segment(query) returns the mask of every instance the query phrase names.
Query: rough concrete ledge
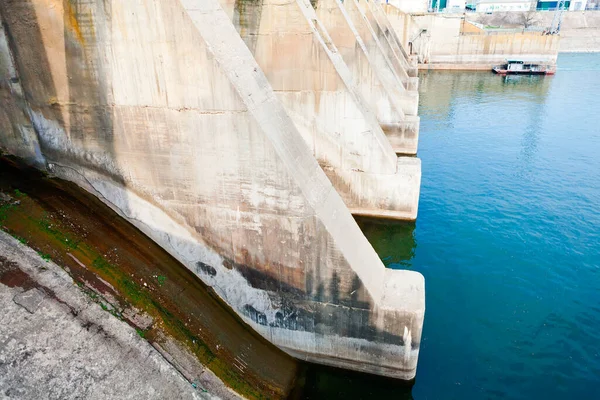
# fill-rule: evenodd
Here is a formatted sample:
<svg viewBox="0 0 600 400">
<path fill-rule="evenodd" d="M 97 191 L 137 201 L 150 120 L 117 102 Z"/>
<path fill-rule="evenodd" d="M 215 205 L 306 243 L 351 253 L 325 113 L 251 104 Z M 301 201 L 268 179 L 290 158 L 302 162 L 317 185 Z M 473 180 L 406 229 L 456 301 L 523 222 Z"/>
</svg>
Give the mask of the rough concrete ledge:
<svg viewBox="0 0 600 400">
<path fill-rule="evenodd" d="M 403 155 L 417 155 L 419 133 L 420 119 L 418 116 L 407 116 L 403 122 L 396 124 L 383 124 L 382 127 L 396 154 Z"/>
<path fill-rule="evenodd" d="M 68 274 L 53 262 L 43 260 L 38 254 L 4 232 L 0 231 L 0 369 L 0 397 L 26 399 L 58 398 L 65 399 L 85 398 L 90 399 L 161 399 L 170 398 L 193 399 L 217 399 L 218 397 L 195 388 L 147 342 L 137 335 L 135 329 L 104 311 L 78 288 Z M 36 287 L 24 289 L 17 284 L 23 281 Z"/>
<path fill-rule="evenodd" d="M 345 201 L 350 205 L 349 209 L 353 215 L 396 220 L 413 221 L 417 219 L 421 179 L 421 160 L 414 157 L 398 157 L 398 169 L 395 175 L 380 175 L 370 174 L 358 171 L 351 171 L 339 176 L 327 173 L 331 180 L 342 179 L 350 190 L 340 192 Z M 370 201 L 363 201 L 366 197 Z"/>
<path fill-rule="evenodd" d="M 417 77 L 413 77 L 409 78 L 407 86 L 408 88 L 407 90 L 413 91 L 418 93 L 419 82 L 419 78 Z M 416 62 L 414 68 L 418 69 L 418 65 Z"/>
</svg>

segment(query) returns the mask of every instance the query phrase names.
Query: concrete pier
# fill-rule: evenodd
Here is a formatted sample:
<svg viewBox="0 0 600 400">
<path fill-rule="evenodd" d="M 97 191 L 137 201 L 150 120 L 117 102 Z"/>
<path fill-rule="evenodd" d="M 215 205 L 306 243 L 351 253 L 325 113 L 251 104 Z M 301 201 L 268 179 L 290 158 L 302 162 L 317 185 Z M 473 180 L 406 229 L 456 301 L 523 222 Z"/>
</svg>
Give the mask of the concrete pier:
<svg viewBox="0 0 600 400">
<path fill-rule="evenodd" d="M 92 193 L 149 236 L 208 284 L 253 329 L 293 356 L 320 363 L 404 379 L 415 377 L 424 311 L 424 277 L 413 271 L 386 270 L 350 213 L 405 219 L 416 219 L 420 180 L 420 162 L 417 158 L 398 157 L 353 79 L 351 72 L 309 3 L 265 1 L 258 16 L 251 13 L 244 30 L 232 23 L 231 8 L 214 0 L 136 0 L 103 2 L 44 0 L 7 0 L 0 3 L 3 32 L 0 36 L 0 99 L 3 112 L 0 119 L 0 146 L 57 176 L 70 180 Z M 284 18 L 284 28 L 275 29 L 277 19 Z"/>
</svg>

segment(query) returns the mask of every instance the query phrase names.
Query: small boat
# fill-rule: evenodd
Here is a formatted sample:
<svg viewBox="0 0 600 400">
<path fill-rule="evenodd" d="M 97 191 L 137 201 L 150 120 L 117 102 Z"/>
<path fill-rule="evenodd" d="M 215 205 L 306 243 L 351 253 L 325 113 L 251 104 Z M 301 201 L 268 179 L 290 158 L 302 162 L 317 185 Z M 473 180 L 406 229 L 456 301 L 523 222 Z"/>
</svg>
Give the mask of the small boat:
<svg viewBox="0 0 600 400">
<path fill-rule="evenodd" d="M 549 66 L 545 65 L 534 64 L 528 63 L 527 64 L 523 61 L 519 61 L 511 60 L 505 64 L 493 67 L 492 69 L 496 74 L 503 75 L 517 74 L 526 75 L 551 75 L 555 74 L 555 69 Z"/>
</svg>

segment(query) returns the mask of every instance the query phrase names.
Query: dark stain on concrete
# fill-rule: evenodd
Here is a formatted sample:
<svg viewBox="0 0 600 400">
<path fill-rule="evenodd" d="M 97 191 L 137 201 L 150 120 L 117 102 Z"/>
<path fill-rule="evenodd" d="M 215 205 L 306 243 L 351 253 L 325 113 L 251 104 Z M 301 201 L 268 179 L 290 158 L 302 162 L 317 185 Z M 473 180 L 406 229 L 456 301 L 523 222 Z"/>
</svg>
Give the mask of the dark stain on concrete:
<svg viewBox="0 0 600 400">
<path fill-rule="evenodd" d="M 211 266 L 200 261 L 198 261 L 197 263 L 196 261 L 196 266 L 199 273 L 203 273 L 213 277 L 217 275 L 217 272 L 215 268 Z"/>
<path fill-rule="evenodd" d="M 260 28 L 263 4 L 262 0 L 235 0 L 233 20 L 234 25 L 238 30 L 238 32 L 252 53 L 254 53 L 256 49 L 257 41 Z"/>
<path fill-rule="evenodd" d="M 0 255 L 0 283 L 12 288 L 16 287 L 20 287 L 26 290 L 36 287 L 35 282 L 31 279 L 29 275 L 21 270 L 16 263 L 11 261 L 4 257 L 5 256 Z"/>
</svg>

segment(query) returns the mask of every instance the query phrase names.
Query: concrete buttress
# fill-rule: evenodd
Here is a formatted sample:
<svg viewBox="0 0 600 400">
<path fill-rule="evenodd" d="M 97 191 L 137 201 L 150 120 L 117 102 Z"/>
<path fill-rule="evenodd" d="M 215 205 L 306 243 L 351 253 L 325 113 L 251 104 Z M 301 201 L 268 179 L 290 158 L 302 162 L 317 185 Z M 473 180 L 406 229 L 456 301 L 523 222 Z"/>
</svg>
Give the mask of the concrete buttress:
<svg viewBox="0 0 600 400">
<path fill-rule="evenodd" d="M 348 187 L 361 187 L 362 193 L 341 190 L 341 183 L 328 179 L 297 123 L 296 113 L 273 88 L 278 79 L 289 88 L 289 97 L 304 97 L 310 93 L 293 89 L 318 82 L 335 88 L 347 85 L 330 60 L 328 72 L 286 80 L 273 69 L 266 75 L 217 0 L 129 0 L 125 1 L 53 0 L 5 0 L 0 3 L 1 32 L 0 41 L 0 147 L 88 190 L 149 236 L 204 281 L 254 330 L 293 356 L 309 361 L 404 379 L 415 377 L 424 312 L 424 279 L 418 272 L 387 270 L 354 221 L 346 204 L 365 208 L 365 213 L 376 211 L 372 204 L 359 202 L 363 195 L 387 193 L 391 205 L 398 195 L 406 205 L 406 215 L 416 216 L 419 183 L 387 184 L 403 170 L 413 171 L 413 180 L 420 180 L 420 160 L 397 158 L 373 117 L 344 120 L 344 126 L 332 128 L 363 129 L 343 143 L 360 154 L 343 153 L 336 168 L 347 171 L 364 168 L 369 173 L 341 175 Z M 305 11 L 286 15 L 290 30 L 310 22 L 313 43 L 309 48 L 315 58 L 329 57 L 327 36 Z M 332 113 L 360 112 L 362 106 L 354 92 L 310 99 Z M 283 55 L 271 63 L 290 63 Z M 289 49 L 306 56 L 304 47 Z"/>
<path fill-rule="evenodd" d="M 416 219 L 420 186 L 420 160 L 410 157 L 398 157 L 371 107 L 356 84 L 352 72 L 342 57 L 324 25 L 309 2 L 304 0 L 265 0 L 261 2 L 221 0 L 221 3 L 254 56 L 296 126 L 338 192 L 354 214 L 408 220 Z M 408 139 L 415 130 L 404 125 L 389 123 L 386 127 L 397 136 L 399 145 L 407 144 L 414 155 L 416 141 Z"/>
<path fill-rule="evenodd" d="M 344 1 L 344 6 L 347 8 L 353 19 L 358 24 L 360 20 L 366 21 L 367 29 L 376 40 L 378 49 L 383 52 L 386 59 L 390 66 L 394 71 L 405 89 L 413 92 L 418 100 L 418 79 L 416 76 L 417 72 L 416 68 L 413 70 L 408 60 L 403 60 L 401 50 L 393 48 L 388 39 L 385 29 L 375 15 L 372 6 L 371 2 L 356 0 Z M 364 42 L 372 40 L 363 38 Z"/>
<path fill-rule="evenodd" d="M 410 113 L 414 113 L 415 100 L 419 100 L 411 92 L 404 90 L 398 90 L 398 84 L 393 79 L 386 79 L 386 73 L 377 63 L 376 59 L 371 59 L 371 55 L 353 23 L 348 13 L 340 0 L 322 0 L 316 3 L 315 10 L 319 19 L 326 28 L 340 54 L 352 73 L 353 83 L 375 113 L 382 128 L 396 153 L 401 154 L 416 155 L 418 145 L 419 117 L 415 115 L 405 115 L 404 108 Z"/>
</svg>

